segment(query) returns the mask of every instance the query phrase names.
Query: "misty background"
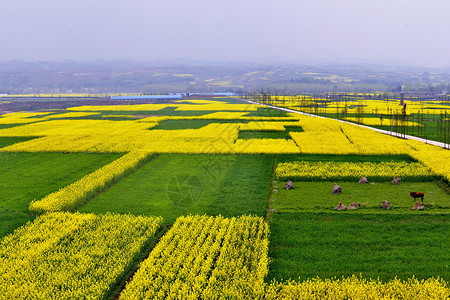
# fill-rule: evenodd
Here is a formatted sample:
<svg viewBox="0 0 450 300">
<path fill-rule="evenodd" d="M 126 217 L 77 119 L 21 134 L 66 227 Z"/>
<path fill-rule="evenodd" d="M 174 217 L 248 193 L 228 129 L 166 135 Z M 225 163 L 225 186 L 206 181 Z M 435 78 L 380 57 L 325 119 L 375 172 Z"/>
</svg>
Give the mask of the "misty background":
<svg viewBox="0 0 450 300">
<path fill-rule="evenodd" d="M 80 61 L 101 59 L 106 60 L 128 59 L 152 61 L 159 60 L 182 59 L 209 61 L 314 63 L 319 62 L 364 62 L 431 67 L 450 67 L 449 46 L 450 2 L 445 0 L 378 0 L 374 1 L 336 0 L 301 1 L 297 0 L 229 0 L 225 1 L 209 0 L 169 0 L 165 1 L 143 0 L 42 0 L 2 0 L 0 4 L 0 38 L 2 45 L 0 60 L 53 61 L 73 60 Z"/>
<path fill-rule="evenodd" d="M 355 1 L 324 0 L 310 1 L 280 0 L 250 0 L 240 1 L 194 0 L 190 1 L 116 0 L 5 0 L 0 2 L 0 38 L 2 45 L 0 52 L 0 94 L 41 93 L 98 93 L 121 92 L 156 93 L 187 92 L 251 92 L 292 93 L 334 91 L 356 92 L 373 91 L 430 91 L 439 93 L 450 90 L 450 58 L 449 54 L 450 1 L 444 0 L 399 0 Z"/>
</svg>

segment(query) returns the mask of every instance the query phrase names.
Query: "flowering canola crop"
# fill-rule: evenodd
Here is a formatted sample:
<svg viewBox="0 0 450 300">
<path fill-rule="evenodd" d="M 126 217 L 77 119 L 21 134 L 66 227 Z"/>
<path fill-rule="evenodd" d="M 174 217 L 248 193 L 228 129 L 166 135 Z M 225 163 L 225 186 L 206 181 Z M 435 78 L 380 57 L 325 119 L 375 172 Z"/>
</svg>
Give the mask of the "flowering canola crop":
<svg viewBox="0 0 450 300">
<path fill-rule="evenodd" d="M 12 152 L 126 152 L 143 151 L 149 153 L 225 154 L 347 154 L 370 155 L 409 155 L 425 165 L 437 175 L 448 180 L 450 179 L 450 155 L 436 147 L 395 138 L 363 128 L 333 120 L 290 113 L 287 117 L 248 117 L 249 111 L 259 107 L 242 104 L 231 104 L 219 101 L 209 100 L 192 104 L 184 104 L 180 103 L 167 105 L 149 104 L 102 107 L 80 107 L 71 109 L 83 114 L 83 110 L 116 110 L 125 109 L 130 111 L 155 110 L 170 107 L 194 109 L 205 111 L 215 108 L 215 112 L 198 116 L 151 116 L 138 120 L 115 121 L 109 120 L 45 120 L 38 118 L 36 114 L 12 114 L 11 119 L 15 115 L 23 119 L 30 118 L 39 119 L 42 121 L 11 128 L 0 129 L 0 137 L 36 137 L 36 138 L 4 147 L 0 151 Z M 192 118 L 216 120 L 234 120 L 238 122 L 226 123 L 212 122 L 206 126 L 196 129 L 163 130 L 154 128 L 162 121 L 176 119 L 189 119 Z M 304 132 L 289 132 L 291 139 L 254 139 L 242 140 L 238 139 L 239 131 L 252 130 L 262 131 L 269 130 L 286 131 L 286 126 L 300 126 Z M 245 123 L 238 120 L 250 120 L 254 122 Z"/>
<path fill-rule="evenodd" d="M 404 181 L 429 181 L 435 179 L 432 172 L 421 163 L 393 162 L 384 162 L 380 163 L 366 162 L 322 162 L 294 161 L 295 162 L 278 163 L 275 170 L 275 178 L 286 180 L 309 181 L 327 181 L 342 180 L 357 181 L 361 177 L 366 177 L 371 181 L 389 181 L 397 175 Z"/>
<path fill-rule="evenodd" d="M 178 218 L 172 228 L 166 233 L 141 266 L 120 296 L 120 299 L 217 299 L 221 298 L 234 299 L 250 299 L 258 295 L 263 295 L 265 286 L 264 279 L 268 272 L 268 237 L 269 231 L 267 223 L 260 217 L 243 216 L 238 218 L 231 218 L 200 216 L 187 216 Z"/>
<path fill-rule="evenodd" d="M 411 278 L 405 281 L 397 279 L 392 280 L 388 282 L 382 282 L 378 280 L 370 279 L 364 279 L 353 275 L 352 277 L 339 279 L 318 279 L 320 278 L 310 279 L 299 283 L 291 281 L 283 283 L 274 282 L 268 286 L 265 295 L 259 299 L 276 300 L 288 299 L 323 300 L 342 300 L 346 299 L 363 300 L 376 300 L 381 299 L 400 300 L 432 299 L 436 300 L 447 299 L 450 297 L 450 288 L 447 282 L 440 279 L 431 278 L 426 280 L 419 280 L 415 278 Z"/>
<path fill-rule="evenodd" d="M 0 244 L 0 299 L 103 299 L 110 293 L 114 291 L 119 279 L 126 274 L 133 265 L 135 258 L 148 242 L 150 238 L 154 236 L 162 221 L 161 217 L 150 217 L 108 214 L 99 216 L 92 214 L 75 214 L 58 212 L 41 216 L 21 227 L 12 234 L 4 238 Z"/>
</svg>

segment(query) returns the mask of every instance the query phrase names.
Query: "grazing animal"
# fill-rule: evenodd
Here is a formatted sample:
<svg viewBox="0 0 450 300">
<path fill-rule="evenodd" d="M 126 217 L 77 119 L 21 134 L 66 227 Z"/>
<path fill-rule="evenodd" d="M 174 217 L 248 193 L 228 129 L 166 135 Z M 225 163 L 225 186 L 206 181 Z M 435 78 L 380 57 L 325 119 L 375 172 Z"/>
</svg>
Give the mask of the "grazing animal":
<svg viewBox="0 0 450 300">
<path fill-rule="evenodd" d="M 389 201 L 383 200 L 383 209 L 391 209 L 391 205 Z"/>
<path fill-rule="evenodd" d="M 349 210 L 358 209 L 360 205 L 355 202 L 354 202 L 350 204 L 347 209 Z"/>
<path fill-rule="evenodd" d="M 400 178 L 397 176 L 393 179 L 392 184 L 395 185 L 402 183 L 401 182 Z"/>
<path fill-rule="evenodd" d="M 360 184 L 368 184 L 368 181 L 366 177 L 361 177 L 359 181 Z"/>
<path fill-rule="evenodd" d="M 418 198 L 422 198 L 421 199 L 423 202 L 424 194 L 425 193 L 419 192 L 410 192 L 410 194 L 414 199 Z"/>
<path fill-rule="evenodd" d="M 342 187 L 339 186 L 335 183 L 331 193 L 334 194 L 341 194 L 342 190 Z"/>
<path fill-rule="evenodd" d="M 288 189 L 286 190 L 290 189 L 294 189 L 294 187 L 293 182 L 289 180 L 285 185 L 285 189 Z"/>
<path fill-rule="evenodd" d="M 338 211 L 344 210 L 347 208 L 342 204 L 344 203 L 340 202 L 339 203 L 336 207 L 333 208 L 336 210 L 340 210 Z"/>
<path fill-rule="evenodd" d="M 412 207 L 411 208 L 411 209 L 416 210 L 423 210 L 425 208 L 423 202 L 419 201 L 417 201 L 415 205 Z"/>
</svg>

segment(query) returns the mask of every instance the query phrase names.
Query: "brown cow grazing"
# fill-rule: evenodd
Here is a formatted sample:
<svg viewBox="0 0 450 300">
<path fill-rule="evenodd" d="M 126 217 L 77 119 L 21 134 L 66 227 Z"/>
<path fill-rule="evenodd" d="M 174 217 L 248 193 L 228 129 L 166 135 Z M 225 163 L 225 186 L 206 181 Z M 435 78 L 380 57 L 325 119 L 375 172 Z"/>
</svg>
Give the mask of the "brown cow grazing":
<svg viewBox="0 0 450 300">
<path fill-rule="evenodd" d="M 360 205 L 355 202 L 354 202 L 350 204 L 347 209 L 349 210 L 358 209 Z"/>
<path fill-rule="evenodd" d="M 425 208 L 423 202 L 419 201 L 417 201 L 415 205 L 412 207 L 411 208 L 411 209 L 416 210 L 423 210 Z"/>
<path fill-rule="evenodd" d="M 422 202 L 423 201 L 424 195 L 424 193 L 420 192 L 410 192 L 410 197 L 411 195 L 414 199 L 415 200 L 417 198 L 421 198 Z"/>
<path fill-rule="evenodd" d="M 387 210 L 391 209 L 391 205 L 389 201 L 383 200 L 383 209 L 389 209 Z"/>
<path fill-rule="evenodd" d="M 293 182 L 289 180 L 285 185 L 285 189 L 288 189 L 286 190 L 290 189 L 294 189 L 294 187 Z"/>
<path fill-rule="evenodd" d="M 335 207 L 333 208 L 336 210 L 343 211 L 341 210 L 346 210 L 346 208 L 343 204 L 342 202 L 338 202 L 340 203 Z"/>
<path fill-rule="evenodd" d="M 341 194 L 342 190 L 342 187 L 339 186 L 335 183 L 331 193 L 334 194 Z"/>
<path fill-rule="evenodd" d="M 397 176 L 393 179 L 392 184 L 395 185 L 402 183 L 401 182 L 400 178 Z"/>
<path fill-rule="evenodd" d="M 361 177 L 359 181 L 360 184 L 368 184 L 368 181 L 366 177 Z"/>
</svg>

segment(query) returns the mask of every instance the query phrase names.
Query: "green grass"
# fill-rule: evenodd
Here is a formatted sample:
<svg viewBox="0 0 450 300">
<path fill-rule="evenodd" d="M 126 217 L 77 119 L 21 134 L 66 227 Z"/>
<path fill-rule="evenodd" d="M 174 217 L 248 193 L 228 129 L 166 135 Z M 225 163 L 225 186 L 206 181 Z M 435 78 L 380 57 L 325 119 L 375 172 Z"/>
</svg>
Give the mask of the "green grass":
<svg viewBox="0 0 450 300">
<path fill-rule="evenodd" d="M 1 148 L 17 143 L 28 141 L 35 138 L 36 137 L 0 137 L 0 148 Z"/>
<path fill-rule="evenodd" d="M 198 129 L 213 123 L 246 123 L 251 122 L 246 120 L 166 120 L 161 122 L 156 126 L 150 129 L 153 130 L 169 130 L 190 129 Z"/>
<path fill-rule="evenodd" d="M 4 210 L 0 210 L 0 239 L 7 235 L 11 233 L 17 228 L 21 226 L 27 222 L 27 221 L 31 221 L 34 220 L 35 216 L 23 212 L 19 212 Z"/>
<path fill-rule="evenodd" d="M 393 185 L 389 182 L 364 185 L 358 183 L 346 182 L 337 182 L 338 185 L 342 187 L 342 194 L 338 195 L 331 194 L 334 182 L 294 182 L 295 190 L 284 190 L 285 181 L 281 181 L 276 184 L 279 188 L 279 192 L 274 194 L 270 207 L 278 212 L 327 211 L 334 212 L 334 207 L 341 201 L 346 207 L 354 201 L 364 206 L 357 210 L 342 212 L 335 212 L 341 214 L 372 213 L 381 213 L 385 214 L 394 213 L 446 213 L 450 212 L 450 195 L 443 190 L 434 182 L 403 182 L 399 185 Z M 425 192 L 424 202 L 426 209 L 422 211 L 412 211 L 411 208 L 415 203 L 414 199 L 409 195 L 409 191 Z M 388 200 L 391 204 L 392 210 L 382 210 L 382 200 Z M 420 198 L 415 200 L 420 201 Z"/>
<path fill-rule="evenodd" d="M 288 117 L 287 113 L 283 111 L 277 110 L 270 108 L 264 107 L 260 107 L 256 110 L 258 111 L 252 111 L 246 116 L 259 117 Z"/>
<path fill-rule="evenodd" d="M 285 131 L 239 131 L 238 139 L 290 139 L 289 132 Z"/>
<path fill-rule="evenodd" d="M 239 131 L 239 134 L 238 139 L 266 139 L 264 138 L 271 139 L 291 139 L 289 132 L 303 132 L 303 128 L 296 126 L 285 126 L 285 130 L 283 131 Z"/>
<path fill-rule="evenodd" d="M 156 111 L 155 111 L 151 114 L 156 115 L 175 116 L 200 116 L 216 112 L 218 111 L 206 111 L 202 110 L 196 111 L 179 111 L 175 110 L 178 108 L 174 107 L 166 107 L 166 108 Z"/>
<path fill-rule="evenodd" d="M 369 215 L 359 214 L 358 215 L 302 213 L 273 214 L 269 249 L 271 260 L 267 282 L 275 279 L 280 280 L 295 279 L 305 280 L 312 277 L 328 278 L 345 276 L 358 275 L 368 278 L 379 278 L 384 281 L 396 278 L 405 279 L 414 276 L 419 279 L 439 276 L 448 281 L 450 277 L 449 269 L 450 259 L 448 252 L 450 241 L 448 237 L 450 221 L 447 215 Z"/>
<path fill-rule="evenodd" d="M 159 156 L 80 208 L 81 212 L 103 213 L 108 212 L 140 214 L 162 216 L 166 224 L 172 224 L 178 216 L 192 214 L 220 215 L 228 217 L 245 214 L 264 215 L 266 211 L 267 199 L 270 188 L 270 175 L 274 157 L 261 155 L 201 155 L 167 154 Z"/>
<path fill-rule="evenodd" d="M 79 179 L 85 175 L 120 157 L 120 154 L 97 154 L 75 153 L 66 154 L 58 153 L 0 153 L 0 174 L 2 178 L 0 185 L 0 210 L 6 210 L 24 212 L 28 212 L 29 203 L 34 199 L 39 199 Z"/>
<path fill-rule="evenodd" d="M 0 124 L 0 129 L 12 128 L 13 127 L 24 125 L 25 124 Z"/>
</svg>

